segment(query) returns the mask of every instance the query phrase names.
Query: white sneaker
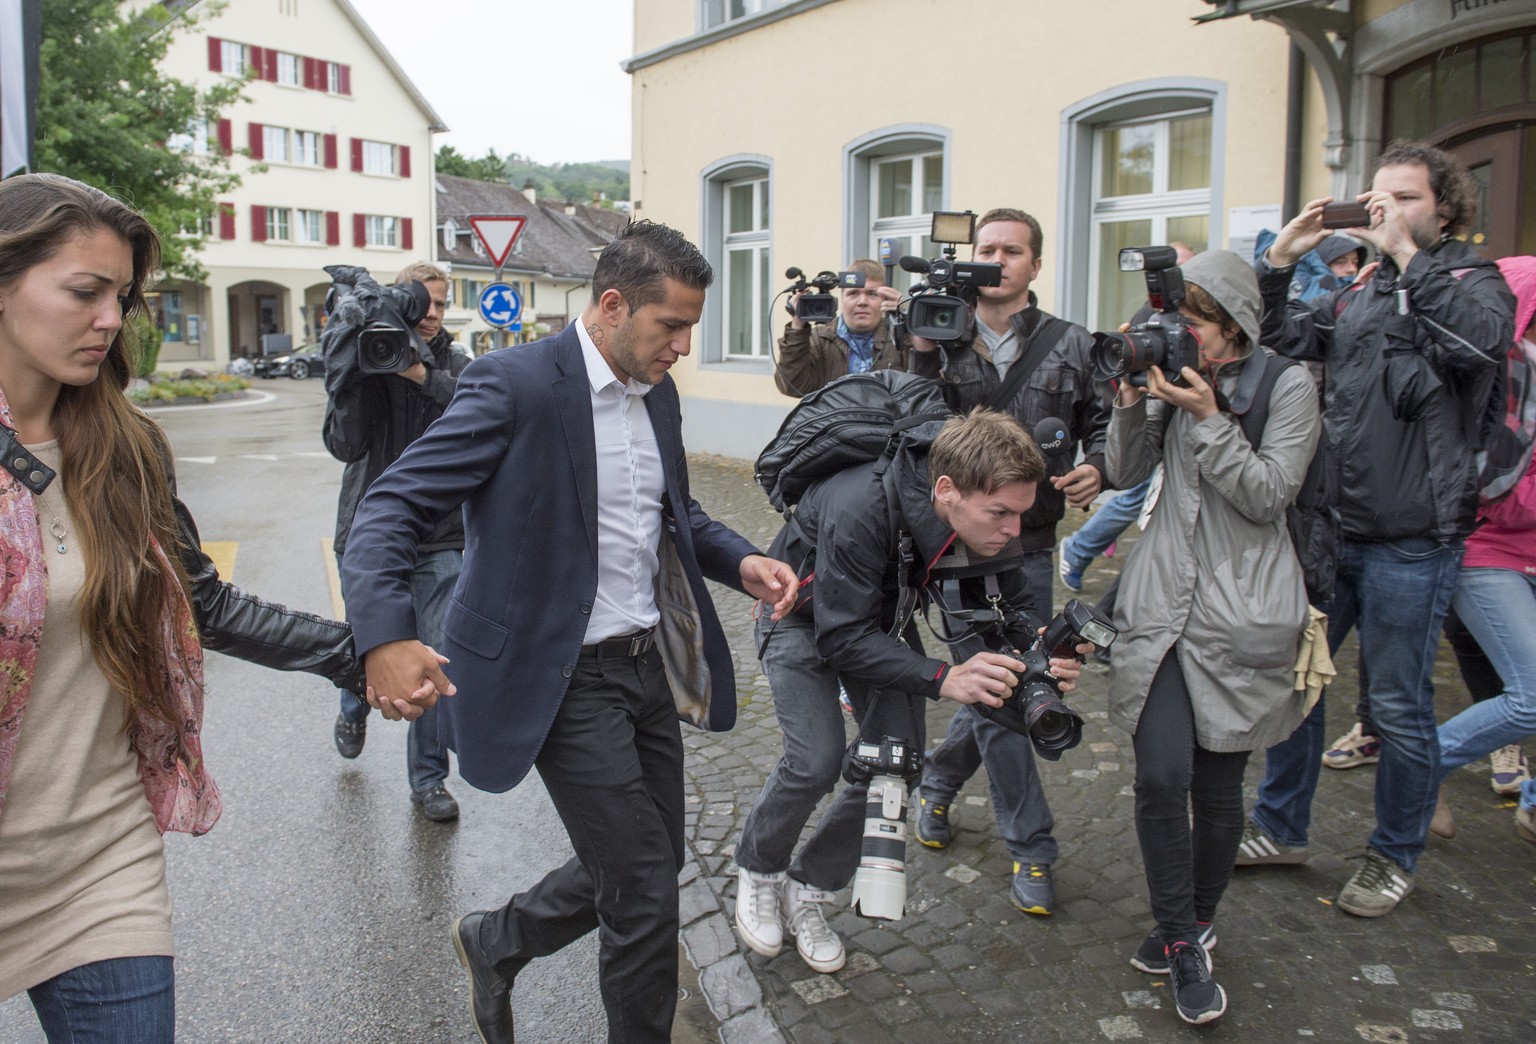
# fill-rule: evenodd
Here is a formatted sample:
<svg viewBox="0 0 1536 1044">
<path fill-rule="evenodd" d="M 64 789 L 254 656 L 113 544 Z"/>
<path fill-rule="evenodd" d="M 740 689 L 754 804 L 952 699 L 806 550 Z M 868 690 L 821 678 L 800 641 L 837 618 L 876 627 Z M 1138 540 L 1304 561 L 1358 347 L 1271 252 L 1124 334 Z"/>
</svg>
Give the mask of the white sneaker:
<svg viewBox="0 0 1536 1044">
<path fill-rule="evenodd" d="M 782 887 L 782 905 L 790 934 L 794 936 L 798 952 L 807 965 L 817 972 L 832 973 L 844 967 L 846 960 L 845 948 L 841 940 L 827 923 L 823 906 L 835 898 L 832 892 L 820 890 L 786 877 Z"/>
<path fill-rule="evenodd" d="M 770 958 L 778 956 L 783 949 L 783 934 L 780 905 L 780 892 L 786 880 L 786 873 L 760 874 L 738 867 L 738 886 L 735 915 L 736 927 L 746 945 L 753 951 Z"/>
<path fill-rule="evenodd" d="M 1512 744 L 1493 751 L 1490 756 L 1491 769 L 1490 784 L 1494 792 L 1502 796 L 1512 796 L 1520 794 L 1523 786 L 1531 777 L 1527 759 L 1520 745 Z"/>
</svg>

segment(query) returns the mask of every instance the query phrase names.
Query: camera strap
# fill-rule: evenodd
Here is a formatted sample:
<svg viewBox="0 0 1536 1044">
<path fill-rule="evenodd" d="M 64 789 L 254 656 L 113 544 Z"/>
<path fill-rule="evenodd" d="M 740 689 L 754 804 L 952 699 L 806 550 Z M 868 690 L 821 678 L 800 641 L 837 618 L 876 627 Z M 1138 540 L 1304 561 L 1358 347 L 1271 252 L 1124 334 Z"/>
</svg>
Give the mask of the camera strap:
<svg viewBox="0 0 1536 1044">
<path fill-rule="evenodd" d="M 33 454 L 22 444 L 16 431 L 8 426 L 0 423 L 0 463 L 25 487 L 35 494 L 41 495 L 56 477 L 56 472 Z"/>
<path fill-rule="evenodd" d="M 1061 340 L 1071 325 L 1056 317 L 1038 313 L 1041 317 L 1020 358 L 1010 365 L 1005 378 L 988 403 L 991 408 L 1007 412 L 1009 403 L 1018 390 L 1028 379 Z"/>
</svg>

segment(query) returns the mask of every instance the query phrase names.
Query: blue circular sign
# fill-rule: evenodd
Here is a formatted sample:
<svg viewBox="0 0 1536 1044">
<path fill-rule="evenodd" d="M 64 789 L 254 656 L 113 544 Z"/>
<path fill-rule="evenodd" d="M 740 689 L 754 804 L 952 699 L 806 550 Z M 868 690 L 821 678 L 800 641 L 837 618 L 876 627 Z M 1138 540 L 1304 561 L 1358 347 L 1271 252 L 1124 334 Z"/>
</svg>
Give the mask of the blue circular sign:
<svg viewBox="0 0 1536 1044">
<path fill-rule="evenodd" d="M 522 303 L 520 295 L 513 287 L 505 283 L 495 282 L 485 287 L 479 295 L 478 304 L 478 313 L 487 324 L 500 328 L 507 328 L 516 323 L 521 311 Z"/>
</svg>

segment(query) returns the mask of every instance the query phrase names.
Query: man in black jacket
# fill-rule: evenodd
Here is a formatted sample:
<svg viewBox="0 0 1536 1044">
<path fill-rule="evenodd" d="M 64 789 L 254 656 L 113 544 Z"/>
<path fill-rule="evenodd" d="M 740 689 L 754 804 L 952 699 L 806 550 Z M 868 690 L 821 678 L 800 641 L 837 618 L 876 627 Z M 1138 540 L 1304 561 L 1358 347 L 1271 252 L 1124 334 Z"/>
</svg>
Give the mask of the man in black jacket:
<svg viewBox="0 0 1536 1044">
<path fill-rule="evenodd" d="M 323 429 L 324 443 L 331 454 L 345 463 L 340 494 L 334 548 L 338 563 L 344 552 L 356 509 L 367 489 L 446 409 L 469 358 L 451 349 L 452 339 L 441 326 L 448 295 L 447 274 L 435 265 L 420 261 L 400 271 L 396 284 L 403 286 L 416 279 L 426 287 L 431 305 L 414 330 L 426 350 L 417 349 L 419 357 L 400 373 L 364 375 L 353 365 L 327 365 L 328 400 Z M 422 643 L 437 649 L 441 644 L 441 621 L 462 565 L 464 534 L 462 516 L 457 511 L 442 518 L 419 548 L 411 585 Z M 458 804 L 445 787 L 449 756 L 438 735 L 437 710 L 432 708 L 411 723 L 407 740 L 407 772 L 413 802 L 432 821 L 452 821 L 459 816 Z M 336 747 L 344 758 L 357 758 L 366 738 L 367 705 L 344 690 L 333 733 Z M 328 364 L 356 338 L 345 330 L 325 341 Z"/>
<path fill-rule="evenodd" d="M 1047 473 L 1038 484 L 1034 504 L 1021 520 L 1022 571 L 1031 603 L 1047 614 L 1051 606 L 1056 528 L 1068 505 L 1086 510 L 1103 487 L 1105 438 L 1112 410 L 1108 385 L 1093 381 L 1088 331 L 1042 311 L 1030 286 L 1040 271 L 1043 237 L 1038 220 L 1021 210 L 1001 208 L 985 212 L 977 223 L 974 260 L 1002 265 L 1001 286 L 980 288 L 969 339 L 943 346 L 913 337 L 913 372 L 942 379 L 950 405 L 960 412 L 981 404 L 1006 412 L 1032 434 L 1048 418 L 1062 422 L 1053 432 L 1054 449 L 1046 455 Z M 963 707 L 956 712 L 943 743 L 929 754 L 919 801 L 917 838 L 928 847 L 945 848 L 950 840 L 949 808 L 964 783 L 985 763 L 991 783 L 998 829 L 1015 861 L 1010 893 L 1014 906 L 1025 912 L 1048 915 L 1056 904 L 1051 869 L 1058 853 L 1051 814 L 1036 769 L 1031 742 Z"/>
<path fill-rule="evenodd" d="M 1479 494 L 1475 458 L 1488 423 L 1502 416 L 1497 400 L 1500 368 L 1513 336 L 1514 299 L 1496 266 L 1455 238 L 1475 217 L 1476 185 L 1455 157 L 1426 145 L 1399 141 L 1377 159 L 1371 190 L 1358 196 L 1372 216 L 1372 225 L 1348 232 L 1376 248 L 1382 260 L 1363 271 L 1353 285 L 1306 303 L 1285 301 L 1293 264 L 1329 234 L 1322 224 L 1323 199 L 1312 201 L 1281 232 L 1257 266 L 1264 300 L 1263 342 L 1292 357 L 1325 363 L 1324 429 L 1338 464 L 1342 532 L 1336 586 L 1328 607 L 1330 647 L 1336 648 L 1353 626 L 1359 629 L 1362 686 L 1382 747 L 1375 789 L 1376 823 L 1363 864 L 1339 894 L 1338 907 L 1362 918 L 1389 914 L 1410 891 L 1438 790 L 1439 747 L 1431 676 L 1439 635 L 1459 571 L 1463 541 L 1474 523 Z M 1237 865 L 1300 863 L 1305 860 L 1311 802 L 1320 772 L 1325 733 L 1321 701 L 1289 740 L 1270 749 L 1263 782 Z"/>
<path fill-rule="evenodd" d="M 920 653 L 910 619 L 902 627 L 901 533 L 910 537 L 911 561 L 908 584 L 943 603 L 936 575 L 959 553 L 983 560 L 1016 555 L 1020 515 L 1028 510 L 1045 466 L 1030 434 L 996 411 L 979 411 L 967 417 L 918 426 L 891 463 L 888 483 L 873 462 L 853 466 L 810 485 L 769 554 L 796 565 L 804 578 L 798 607 L 775 624 L 760 617 L 756 638 L 786 747 L 746 820 L 734 855 L 739 868 L 735 921 L 745 943 L 756 952 L 775 957 L 785 943 L 785 926 L 806 964 L 822 973 L 836 972 L 845 962 L 844 944 L 827 924 L 823 906 L 853 877 L 859 858 L 867 784 L 848 786 L 836 796 L 796 858 L 793 853 L 807 819 L 838 779 L 845 746 L 838 680 L 845 684 L 865 740 L 901 737 L 916 751 L 924 746 L 924 697 L 998 706 L 1011 693 L 1023 664 L 1005 654 L 980 650 L 956 666 Z M 1032 642 L 1035 623 L 1017 570 L 998 565 L 997 590 L 1011 612 L 1008 639 L 1017 648 Z M 1076 660 L 1052 660 L 1053 672 L 1070 687 L 1080 671 Z M 963 587 L 960 595 L 970 609 L 985 606 L 983 591 Z"/>
</svg>

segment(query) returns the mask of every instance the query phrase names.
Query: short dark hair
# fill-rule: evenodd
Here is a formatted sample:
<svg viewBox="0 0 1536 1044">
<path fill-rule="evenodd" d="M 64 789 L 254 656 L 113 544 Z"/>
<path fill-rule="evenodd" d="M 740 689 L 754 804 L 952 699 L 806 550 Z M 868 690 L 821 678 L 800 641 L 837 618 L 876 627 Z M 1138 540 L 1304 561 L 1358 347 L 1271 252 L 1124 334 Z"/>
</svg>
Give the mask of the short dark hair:
<svg viewBox="0 0 1536 1044">
<path fill-rule="evenodd" d="M 665 298 L 665 284 L 668 278 L 694 290 L 706 290 L 713 281 L 713 267 L 693 243 L 674 228 L 647 220 L 631 221 L 600 254 L 592 279 L 592 300 L 595 304 L 608 289 L 617 290 L 632 312 Z"/>
<path fill-rule="evenodd" d="M 1019 222 L 1028 226 L 1031 231 L 1031 248 L 1034 259 L 1039 261 L 1043 244 L 1043 234 L 1039 222 L 1031 214 L 1015 208 L 994 208 L 984 213 L 977 222 L 976 229 L 977 233 L 988 224 L 1002 221 Z"/>
<path fill-rule="evenodd" d="M 1426 168 L 1439 217 L 1446 221 L 1444 231 L 1447 236 L 1459 235 L 1470 227 L 1477 215 L 1478 187 L 1463 163 L 1454 155 L 1420 141 L 1401 139 L 1390 143 L 1376 159 L 1372 169 L 1372 177 L 1383 167 L 1401 165 L 1420 165 Z"/>
</svg>

